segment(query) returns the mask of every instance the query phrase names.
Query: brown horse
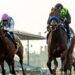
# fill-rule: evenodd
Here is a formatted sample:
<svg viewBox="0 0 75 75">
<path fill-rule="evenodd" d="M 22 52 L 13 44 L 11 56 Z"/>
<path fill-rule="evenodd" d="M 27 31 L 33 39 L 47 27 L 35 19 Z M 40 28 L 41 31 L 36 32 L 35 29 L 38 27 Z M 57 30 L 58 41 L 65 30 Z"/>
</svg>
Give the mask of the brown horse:
<svg viewBox="0 0 75 75">
<path fill-rule="evenodd" d="M 73 68 L 74 66 L 74 72 L 75 70 L 75 57 L 73 57 L 72 64 Z"/>
<path fill-rule="evenodd" d="M 4 30 L 0 28 L 0 64 L 2 68 L 2 74 L 5 75 L 4 62 L 4 60 L 8 63 L 11 75 L 12 74 L 16 74 L 14 68 L 14 57 L 16 53 L 18 55 L 20 59 L 20 63 L 22 67 L 23 75 L 26 75 L 23 68 L 23 47 L 19 39 L 17 37 L 16 40 L 17 41 L 19 42 L 21 46 L 19 47 L 18 51 L 16 51 L 15 46 L 12 42 L 11 39 L 10 41 L 6 34 L 6 32 L 2 31 Z"/>
<path fill-rule="evenodd" d="M 59 36 L 60 36 L 60 38 L 62 37 L 62 39 L 61 39 L 62 41 L 66 40 L 65 43 L 63 42 L 63 44 L 62 44 L 62 48 L 64 48 L 64 49 L 62 49 L 60 51 L 58 51 L 60 53 L 60 51 L 61 51 L 62 54 L 61 55 L 57 53 L 58 55 L 60 55 L 59 57 L 61 56 L 62 57 L 61 59 L 62 59 L 61 62 L 62 62 L 62 64 L 65 63 L 64 68 L 66 68 L 66 71 L 68 69 L 70 70 L 71 67 L 70 68 L 68 68 L 68 64 L 70 64 L 71 63 L 71 60 L 68 62 L 68 64 L 67 64 L 67 61 L 66 60 L 71 59 L 71 53 L 67 59 L 67 50 L 64 51 L 64 49 L 68 49 L 66 48 L 66 43 L 67 43 L 67 36 L 66 35 L 64 35 L 65 38 L 63 38 L 64 37 L 57 34 L 55 34 L 56 35 L 56 38 Z M 57 17 L 60 18 L 60 9 L 55 9 L 54 7 L 51 13 L 49 14 L 49 19 L 50 17 L 55 16 Z M 56 66 L 55 66 L 55 70 L 58 65 L 58 63 L 55 57 L 56 57 L 55 54 L 53 55 L 54 57 L 53 59 L 54 60 L 54 63 Z M 54 42 L 52 41 L 52 37 L 54 38 L 53 35 L 51 36 L 51 33 L 50 36 L 51 36 L 51 38 L 49 42 Z M 61 43 L 59 44 L 58 50 L 60 48 L 61 45 Z M 64 22 L 62 21 L 59 22 L 62 23 L 64 25 Z M 72 29 L 70 29 L 74 35 L 73 31 Z M 47 65 L 51 64 L 51 63 L 47 63 Z M 51 72 L 53 71 L 50 68 Z M 63 35 L 63 31 L 61 35 Z M 48 56 L 50 55 L 51 56 L 52 55 L 52 52 L 51 55 L 50 54 Z M 53 45 L 53 43 L 51 43 L 52 44 L 51 46 Z M 56 43 L 54 43 L 54 46 Z M 64 52 L 62 52 L 62 50 L 63 50 Z M 65 53 L 66 53 L 66 56 L 65 56 Z M 52 57 L 50 61 L 52 60 Z M 59 41 L 60 39 L 58 39 Z M 72 48 L 71 50 L 73 50 Z M 71 40 L 72 43 L 72 40 Z M 65 44 L 63 45 L 63 44 Z M 63 60 L 63 59 L 65 59 Z M 48 61 L 49 62 L 49 60 Z M 61 30 L 62 31 L 62 30 Z M 57 40 L 57 39 L 56 39 Z M 56 46 L 57 47 L 57 46 Z M 56 50 L 56 49 L 55 49 Z M 49 51 L 49 50 L 48 50 Z M 54 51 L 53 51 L 54 52 Z M 63 65 L 62 65 L 63 66 Z M 65 71 L 65 70 L 64 71 Z"/>
<path fill-rule="evenodd" d="M 66 56 L 67 56 L 71 57 L 68 55 L 70 54 L 67 55 L 67 53 L 71 51 L 72 50 L 73 52 L 73 49 L 71 49 L 67 48 L 67 40 L 68 38 L 66 33 L 59 25 L 55 26 L 53 25 L 51 25 L 55 27 L 51 27 L 55 29 L 52 29 L 49 35 L 48 40 L 48 60 L 47 65 L 52 75 L 53 73 L 54 75 L 57 73 L 55 73 L 57 66 L 58 65 L 54 64 L 55 66 L 54 70 L 51 69 L 51 61 L 54 60 L 55 60 L 55 63 L 57 63 L 56 59 L 57 57 L 61 57 L 62 63 L 62 68 L 63 70 L 65 66 L 67 61 L 66 62 L 67 58 Z M 71 39 L 71 43 L 72 45 L 72 41 Z M 65 53 L 65 56 L 62 56 L 64 55 Z"/>
<path fill-rule="evenodd" d="M 66 65 L 65 63 L 64 70 L 66 74 L 67 75 L 68 75 L 67 71 L 69 70 L 70 71 L 69 75 L 71 75 L 72 66 L 75 66 L 73 65 L 74 63 L 73 59 L 74 61 L 74 59 L 72 55 L 74 49 L 75 41 L 75 36 L 73 36 L 72 40 L 71 38 L 71 43 L 70 47 L 67 52 L 66 54 L 66 57 L 65 55 L 65 54 L 63 55 L 67 58 L 65 58 Z"/>
</svg>

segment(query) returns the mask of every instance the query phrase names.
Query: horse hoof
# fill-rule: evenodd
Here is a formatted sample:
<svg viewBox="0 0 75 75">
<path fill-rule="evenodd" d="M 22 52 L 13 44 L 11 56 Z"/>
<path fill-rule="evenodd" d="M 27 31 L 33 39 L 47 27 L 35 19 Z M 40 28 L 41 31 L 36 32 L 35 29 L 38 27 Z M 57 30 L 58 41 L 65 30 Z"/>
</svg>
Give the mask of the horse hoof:
<svg viewBox="0 0 75 75">
<path fill-rule="evenodd" d="M 56 71 L 53 69 L 52 71 L 53 75 L 56 75 Z"/>
<path fill-rule="evenodd" d="M 26 75 L 26 73 L 23 73 L 23 75 Z"/>
</svg>

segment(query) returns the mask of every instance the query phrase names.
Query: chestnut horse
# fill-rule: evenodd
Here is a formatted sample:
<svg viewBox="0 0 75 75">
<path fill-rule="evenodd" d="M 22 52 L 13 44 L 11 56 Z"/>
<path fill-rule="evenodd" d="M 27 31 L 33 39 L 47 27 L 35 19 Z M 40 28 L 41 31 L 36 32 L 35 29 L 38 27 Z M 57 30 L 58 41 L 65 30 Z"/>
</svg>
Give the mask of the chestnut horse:
<svg viewBox="0 0 75 75">
<path fill-rule="evenodd" d="M 51 70 L 50 66 L 51 67 L 51 61 L 54 60 L 55 69 L 57 68 L 58 65 L 58 62 L 57 62 L 56 57 L 61 57 L 61 62 L 62 62 L 62 64 L 64 64 L 65 63 L 64 68 L 66 68 L 66 70 L 64 69 L 65 72 L 67 71 L 67 69 L 71 70 L 71 64 L 70 63 L 71 63 L 71 60 L 69 62 L 66 60 L 71 59 L 72 57 L 71 58 L 74 47 L 72 46 L 73 48 L 71 48 L 71 51 L 72 51 L 67 59 L 67 53 L 70 52 L 70 49 L 67 50 L 66 44 L 67 45 L 67 35 L 66 35 L 66 32 L 63 31 L 61 27 L 58 27 L 57 30 L 51 31 L 51 34 L 49 35 L 49 38 L 48 38 L 48 62 L 47 62 L 47 66 L 49 67 L 49 69 L 51 71 L 51 73 L 54 73 L 55 70 Z M 49 14 L 49 18 L 53 16 L 56 16 L 56 17 L 60 18 L 60 9 L 55 9 L 54 7 L 52 12 Z M 62 21 L 59 22 L 62 23 L 64 25 L 64 22 Z M 71 31 L 74 34 L 74 33 L 72 29 L 70 29 Z M 57 31 L 59 31 L 56 35 L 55 31 L 57 32 Z M 68 64 L 70 64 L 70 67 L 68 67 Z M 74 42 L 71 40 L 71 43 Z M 56 44 L 55 42 L 57 42 Z M 72 45 L 74 45 L 74 43 Z M 60 51 L 59 49 L 61 49 Z M 54 54 L 52 54 L 54 52 Z M 67 64 L 67 62 L 69 63 Z M 63 37 L 61 38 L 61 37 Z M 50 47 L 52 47 L 50 48 Z M 55 47 L 53 48 L 53 47 Z M 60 31 L 59 30 L 60 30 Z M 74 38 L 73 38 L 74 39 Z M 56 40 L 56 41 L 55 41 Z M 69 51 L 68 51 L 69 50 Z M 68 51 L 68 52 L 67 51 Z M 51 53 L 51 54 L 50 54 Z M 66 56 L 65 55 L 66 55 Z M 63 66 L 63 65 L 62 66 Z"/>
<path fill-rule="evenodd" d="M 19 42 L 20 46 L 18 50 L 16 52 L 15 46 L 11 40 L 10 41 L 6 34 L 6 32 L 4 32 L 4 31 L 1 27 L 0 30 L 0 63 L 2 70 L 2 74 L 5 75 L 6 75 L 5 72 L 4 65 L 4 61 L 6 61 L 8 63 L 10 72 L 12 74 L 16 74 L 14 68 L 14 57 L 16 53 L 19 57 L 20 59 L 19 63 L 20 62 L 22 68 L 23 74 L 24 75 L 26 75 L 23 68 L 23 47 L 21 42 L 19 38 L 16 37 L 16 41 Z"/>
<path fill-rule="evenodd" d="M 62 60 L 62 69 L 64 69 L 65 66 L 68 66 L 66 64 L 68 59 L 67 57 L 70 57 L 72 52 L 73 52 L 73 49 L 70 49 L 70 48 L 74 48 L 74 43 L 75 43 L 73 38 L 72 37 L 71 44 L 69 48 L 67 48 L 67 39 L 68 39 L 66 32 L 61 28 L 61 26 L 57 25 L 56 27 L 55 25 L 51 25 L 55 27 L 52 27 L 53 29 L 51 31 L 48 38 L 48 62 L 47 63 L 47 65 L 52 75 L 53 74 L 56 75 L 55 71 L 56 72 L 56 68 L 57 68 L 56 62 L 57 63 L 57 60 L 56 59 L 57 57 L 61 57 L 61 60 Z M 55 63 L 54 63 L 55 67 L 54 70 L 51 69 L 51 61 L 54 60 Z M 68 54 L 68 53 L 70 53 Z M 73 45 L 72 44 L 73 44 Z M 70 54 L 70 55 L 69 55 Z"/>
<path fill-rule="evenodd" d="M 72 61 L 73 59 L 72 64 L 73 68 L 74 66 L 74 72 L 75 70 L 75 57 L 73 57 Z"/>
<path fill-rule="evenodd" d="M 63 54 L 64 57 L 65 55 L 65 61 L 66 63 L 64 67 L 65 75 L 72 75 L 71 71 L 72 69 L 72 65 L 75 69 L 74 65 L 74 61 L 75 63 L 74 58 L 73 56 L 72 56 L 74 48 L 75 42 L 75 36 L 73 36 L 73 38 L 71 40 L 71 44 L 66 54 L 67 55 Z M 70 73 L 68 74 L 67 70 L 68 71 L 69 69 Z"/>
</svg>

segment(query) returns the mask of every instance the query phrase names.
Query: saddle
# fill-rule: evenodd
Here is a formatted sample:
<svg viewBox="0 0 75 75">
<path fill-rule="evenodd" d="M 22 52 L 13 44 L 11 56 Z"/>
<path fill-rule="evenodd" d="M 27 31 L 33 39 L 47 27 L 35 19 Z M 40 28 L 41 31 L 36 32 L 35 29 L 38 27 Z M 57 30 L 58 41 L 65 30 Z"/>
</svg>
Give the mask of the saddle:
<svg viewBox="0 0 75 75">
<path fill-rule="evenodd" d="M 16 49 L 18 49 L 20 46 L 19 42 L 16 42 L 15 37 L 12 36 L 14 35 L 12 35 L 8 32 L 4 30 L 3 31 L 11 42 L 14 44 Z"/>
</svg>

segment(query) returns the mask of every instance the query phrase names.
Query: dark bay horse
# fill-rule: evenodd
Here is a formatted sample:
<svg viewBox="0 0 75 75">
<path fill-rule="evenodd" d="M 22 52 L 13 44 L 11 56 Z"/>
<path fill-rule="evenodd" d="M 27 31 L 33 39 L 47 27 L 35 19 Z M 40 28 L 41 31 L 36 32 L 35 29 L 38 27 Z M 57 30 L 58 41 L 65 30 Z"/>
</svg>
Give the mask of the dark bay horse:
<svg viewBox="0 0 75 75">
<path fill-rule="evenodd" d="M 64 70 L 66 72 L 68 68 L 70 71 L 72 66 L 70 63 L 71 63 L 72 53 L 74 48 L 73 45 L 74 45 L 73 41 L 71 40 L 72 46 L 70 46 L 70 49 L 68 49 L 69 51 L 67 52 L 67 50 L 64 50 L 67 49 L 66 44 L 67 44 L 67 36 L 65 32 L 63 33 L 63 31 L 61 29 L 62 33 L 60 33 L 60 35 L 55 33 L 54 37 L 53 37 L 54 31 L 51 32 L 53 33 L 52 35 L 50 34 L 50 36 L 49 37 L 52 38 L 49 40 L 48 48 L 49 48 L 48 50 L 48 57 L 50 55 L 50 57 L 48 59 L 50 58 L 50 61 L 53 59 L 54 60 L 54 63 L 56 66 L 55 66 L 55 70 L 58 65 L 58 63 L 55 57 L 61 57 L 61 62 L 62 62 L 62 64 L 64 64 L 65 63 L 64 68 L 66 68 L 66 70 Z M 49 14 L 49 19 L 50 17 L 55 16 L 57 17 L 60 18 L 60 9 L 55 9 L 54 7 L 52 12 Z M 56 40 L 57 40 L 56 42 L 60 42 L 56 44 L 56 43 L 54 43 L 55 42 L 55 40 L 53 40 L 54 38 L 55 37 Z M 64 25 L 64 22 L 60 20 L 60 23 L 62 23 Z M 51 64 L 51 62 L 49 63 L 49 59 L 47 65 Z M 72 31 L 73 34 L 75 33 L 73 31 L 72 29 L 70 29 Z M 70 53 L 68 57 L 67 54 L 68 52 Z M 49 67 L 52 74 L 52 71 L 51 68 Z M 60 48 L 61 50 L 60 51 L 58 50 L 57 49 L 59 49 Z M 51 58 L 51 56 L 55 56 Z M 74 40 L 74 37 L 73 37 L 73 40 Z M 71 54 L 70 51 L 72 51 Z M 69 68 L 68 65 L 70 66 Z M 51 46 L 51 48 L 49 48 Z M 54 49 L 52 47 L 54 47 Z M 71 47 L 73 47 L 72 49 Z M 52 49 L 52 51 L 50 51 Z M 49 51 L 51 52 L 49 53 Z M 54 52 L 54 54 L 52 52 Z M 69 60 L 68 62 L 67 60 Z M 62 39 L 62 42 L 61 42 Z M 61 38 L 61 37 L 63 37 Z M 59 38 L 57 39 L 57 38 Z M 58 40 L 60 40 L 58 41 Z M 49 44 L 51 44 L 49 45 Z M 59 47 L 58 46 L 59 45 Z M 55 54 L 55 53 L 57 53 Z M 57 56 L 57 55 L 59 55 Z M 63 59 L 65 59 L 63 60 Z M 57 31 L 56 31 L 57 32 Z M 65 40 L 65 41 L 64 40 Z M 56 48 L 57 48 L 57 49 Z M 55 51 L 56 50 L 56 51 Z M 54 51 L 55 51 L 55 52 Z M 51 53 L 51 54 L 50 53 Z M 56 55 L 56 56 L 55 55 Z M 66 56 L 65 55 L 66 55 Z M 67 64 L 68 63 L 68 64 Z M 51 66 L 51 65 L 50 65 Z M 63 65 L 62 66 L 63 66 Z"/>
<path fill-rule="evenodd" d="M 73 68 L 74 66 L 74 72 L 75 70 L 75 57 L 73 57 L 72 61 L 73 59 L 72 64 Z"/>
<path fill-rule="evenodd" d="M 68 39 L 66 32 L 60 26 L 55 26 L 55 27 L 53 27 L 54 29 L 51 30 L 50 34 L 49 34 L 49 37 L 48 37 L 48 62 L 47 62 L 47 65 L 52 75 L 53 74 L 53 75 L 56 75 L 55 71 L 56 72 L 56 68 L 57 68 L 58 64 L 57 64 L 57 60 L 56 59 L 57 57 L 61 57 L 61 60 L 62 60 L 62 69 L 64 69 L 65 66 L 67 62 L 68 59 L 67 59 L 67 56 L 70 57 L 69 55 L 70 53 L 72 53 L 73 49 L 70 49 L 70 48 L 74 48 L 74 44 L 72 43 L 74 39 L 72 37 L 71 44 L 69 48 L 67 48 L 67 39 Z M 54 70 L 51 69 L 51 61 L 54 60 L 55 63 L 54 63 L 55 67 L 54 67 Z M 64 54 L 66 54 L 64 55 Z M 72 44 L 73 44 L 73 45 Z M 72 46 L 73 46 L 73 47 Z M 71 52 L 70 52 L 71 51 Z M 68 54 L 69 53 L 69 54 Z M 57 64 L 57 65 L 56 64 Z"/>
<path fill-rule="evenodd" d="M 15 46 L 12 42 L 13 41 L 9 40 L 9 38 L 7 36 L 5 31 L 1 28 L 0 29 L 0 63 L 2 70 L 2 74 L 5 75 L 4 62 L 4 60 L 8 63 L 10 72 L 12 74 L 16 74 L 14 68 L 14 57 L 16 53 L 19 57 L 20 59 L 21 68 L 22 66 L 23 75 L 26 75 L 23 68 L 23 47 L 21 42 L 19 38 L 16 37 L 16 41 L 18 41 L 20 45 L 19 49 L 17 50 L 19 51 L 16 51 Z"/>
<path fill-rule="evenodd" d="M 66 61 L 65 67 L 64 65 L 65 70 L 64 70 L 66 74 L 67 75 L 72 75 L 71 71 L 72 69 L 72 65 L 75 69 L 74 64 L 74 59 L 72 55 L 73 53 L 75 42 L 75 36 L 73 36 L 73 38 L 71 40 L 71 44 L 66 54 L 66 57 L 64 53 L 64 55 L 66 58 L 65 63 Z M 67 70 L 68 72 L 68 69 L 70 73 L 68 74 Z"/>
</svg>

